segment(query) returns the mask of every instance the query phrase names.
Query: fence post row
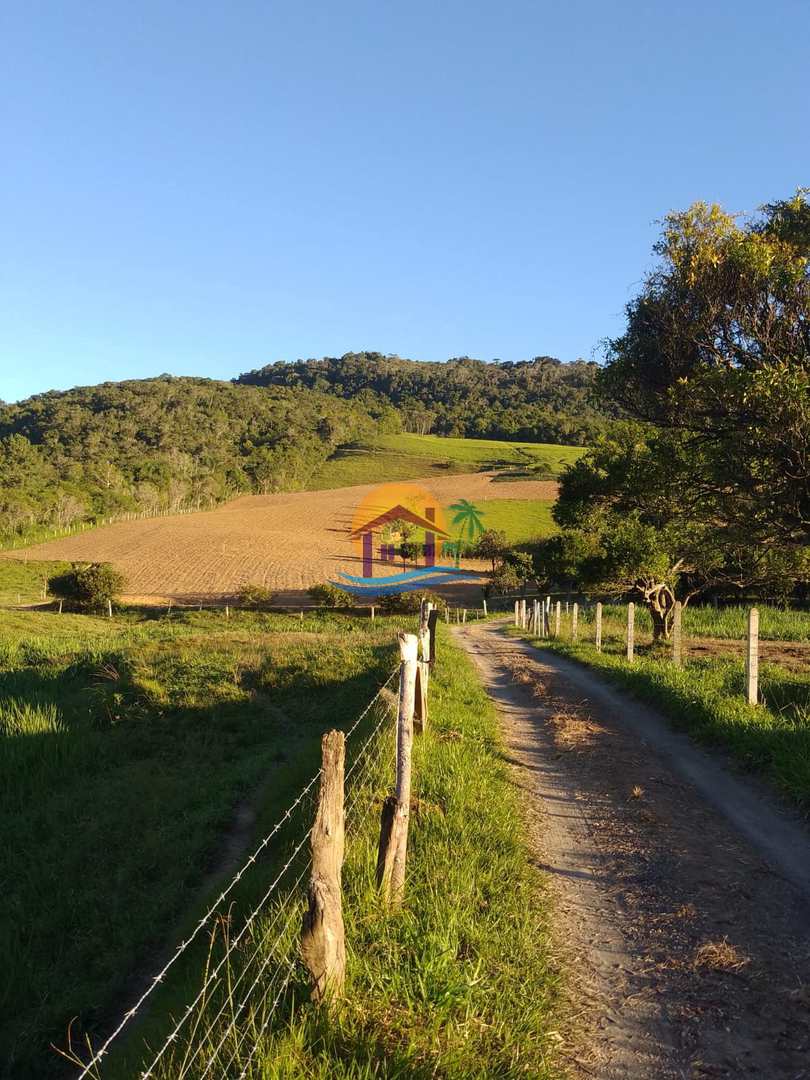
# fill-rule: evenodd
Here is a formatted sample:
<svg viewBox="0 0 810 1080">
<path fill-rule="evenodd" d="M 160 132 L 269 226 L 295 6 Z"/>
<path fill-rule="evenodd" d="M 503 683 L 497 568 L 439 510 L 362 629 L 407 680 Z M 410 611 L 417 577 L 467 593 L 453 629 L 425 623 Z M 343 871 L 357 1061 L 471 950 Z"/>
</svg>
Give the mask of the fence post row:
<svg viewBox="0 0 810 1080">
<path fill-rule="evenodd" d="M 757 608 L 750 608 L 748 616 L 746 658 L 746 697 L 749 705 L 757 705 L 759 700 L 758 691 L 759 628 L 759 613 Z"/>
<path fill-rule="evenodd" d="M 627 632 L 626 655 L 628 662 L 634 662 L 634 635 L 635 607 L 634 602 L 629 602 L 627 609 Z"/>
<path fill-rule="evenodd" d="M 317 1002 L 328 1001 L 340 996 L 345 982 L 345 935 L 342 908 L 341 879 L 344 851 L 345 820 L 344 815 L 344 788 L 345 738 L 342 732 L 334 730 L 323 735 L 322 742 L 322 762 L 318 808 L 310 839 L 312 855 L 312 871 L 308 891 L 308 908 L 303 918 L 301 953 L 312 979 L 312 999 Z"/>
<path fill-rule="evenodd" d="M 418 644 L 416 635 L 399 633 L 400 657 L 400 679 L 397 723 L 396 794 L 386 800 L 383 807 L 377 869 L 377 880 L 386 901 L 398 906 L 403 901 L 410 807 L 412 743 Z"/>
</svg>

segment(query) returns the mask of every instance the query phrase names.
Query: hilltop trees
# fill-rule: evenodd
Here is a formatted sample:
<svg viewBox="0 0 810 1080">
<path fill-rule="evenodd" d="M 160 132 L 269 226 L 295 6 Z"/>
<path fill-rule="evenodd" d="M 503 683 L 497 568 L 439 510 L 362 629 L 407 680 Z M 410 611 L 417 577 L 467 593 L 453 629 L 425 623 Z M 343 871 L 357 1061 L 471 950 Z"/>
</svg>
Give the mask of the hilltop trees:
<svg viewBox="0 0 810 1080">
<path fill-rule="evenodd" d="M 373 414 L 387 405 L 398 409 L 406 431 L 424 434 L 555 442 L 585 446 L 604 428 L 606 415 L 616 415 L 615 406 L 596 401 L 594 388 L 598 365 L 580 360 L 567 364 L 546 355 L 518 363 L 495 361 L 488 363 L 461 356 L 443 363 L 419 362 L 372 351 L 287 363 L 276 363 L 240 376 L 238 381 L 249 385 L 307 387 L 359 402 Z"/>
</svg>

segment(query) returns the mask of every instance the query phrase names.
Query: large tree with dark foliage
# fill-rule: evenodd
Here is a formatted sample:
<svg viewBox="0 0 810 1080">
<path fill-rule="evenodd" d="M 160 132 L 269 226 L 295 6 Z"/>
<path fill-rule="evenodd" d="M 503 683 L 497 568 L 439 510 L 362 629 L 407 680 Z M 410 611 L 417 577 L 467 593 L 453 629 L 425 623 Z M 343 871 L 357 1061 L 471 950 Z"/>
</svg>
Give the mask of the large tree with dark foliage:
<svg viewBox="0 0 810 1080">
<path fill-rule="evenodd" d="M 701 203 L 667 217 L 657 251 L 661 261 L 629 308 L 626 333 L 610 343 L 602 383 L 609 396 L 634 417 L 680 435 L 696 450 L 691 489 L 711 506 L 711 513 L 721 522 L 738 522 L 753 541 L 805 543 L 810 539 L 810 202 L 804 189 L 793 198 L 768 204 L 752 219 L 740 221 L 716 207 Z"/>
<path fill-rule="evenodd" d="M 372 412 L 385 402 L 401 411 L 405 430 L 418 433 L 587 445 L 604 426 L 606 415 L 616 415 L 616 408 L 595 401 L 594 388 L 598 364 L 582 361 L 566 363 L 544 355 L 529 361 L 488 363 L 462 356 L 443 363 L 421 362 L 373 352 L 359 352 L 335 358 L 272 364 L 239 377 L 239 383 L 261 386 L 306 387 L 364 403 Z"/>
</svg>

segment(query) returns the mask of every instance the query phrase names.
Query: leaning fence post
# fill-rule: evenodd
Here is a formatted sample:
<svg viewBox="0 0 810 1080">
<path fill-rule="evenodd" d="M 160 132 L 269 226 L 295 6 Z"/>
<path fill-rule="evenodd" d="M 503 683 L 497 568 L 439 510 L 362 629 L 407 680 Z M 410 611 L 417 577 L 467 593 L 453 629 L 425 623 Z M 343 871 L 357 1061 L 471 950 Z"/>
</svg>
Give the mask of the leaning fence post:
<svg viewBox="0 0 810 1080">
<path fill-rule="evenodd" d="M 416 635 L 399 633 L 399 642 L 401 662 L 397 727 L 396 792 L 393 802 L 383 807 L 377 869 L 377 880 L 383 891 L 384 898 L 395 906 L 400 905 L 404 891 L 410 804 L 411 776 L 411 760 L 418 644 Z"/>
<path fill-rule="evenodd" d="M 595 645 L 597 653 L 602 651 L 602 602 L 597 602 L 595 610 Z"/>
<path fill-rule="evenodd" d="M 758 689 L 759 630 L 759 613 L 757 608 L 750 608 L 748 616 L 748 624 L 746 658 L 746 692 L 748 705 L 757 705 L 759 700 Z"/>
<path fill-rule="evenodd" d="M 558 600 L 555 607 L 555 638 L 559 638 L 560 634 L 561 610 L 561 602 Z"/>
<path fill-rule="evenodd" d="M 674 603 L 672 630 L 672 657 L 673 663 L 677 666 L 681 666 L 683 662 L 682 637 L 682 604 L 679 600 Z"/>
<path fill-rule="evenodd" d="M 579 607 L 577 602 L 574 602 L 572 609 L 571 632 L 571 638 L 572 642 L 576 642 L 578 633 L 578 613 Z"/>
<path fill-rule="evenodd" d="M 462 616 L 462 623 L 466 625 L 467 613 L 467 609 L 463 609 Z"/>
<path fill-rule="evenodd" d="M 343 732 L 334 730 L 325 733 L 322 739 L 322 760 L 318 809 L 310 837 L 312 856 L 312 869 L 308 891 L 308 908 L 302 921 L 301 953 L 312 979 L 312 1000 L 319 1002 L 340 997 L 345 981 L 345 937 L 342 910 L 341 876 L 344 852 L 344 785 L 345 741 Z"/>
<path fill-rule="evenodd" d="M 629 602 L 627 609 L 627 634 L 626 657 L 629 662 L 633 662 L 634 658 L 634 622 L 635 606 L 633 602 Z"/>
</svg>

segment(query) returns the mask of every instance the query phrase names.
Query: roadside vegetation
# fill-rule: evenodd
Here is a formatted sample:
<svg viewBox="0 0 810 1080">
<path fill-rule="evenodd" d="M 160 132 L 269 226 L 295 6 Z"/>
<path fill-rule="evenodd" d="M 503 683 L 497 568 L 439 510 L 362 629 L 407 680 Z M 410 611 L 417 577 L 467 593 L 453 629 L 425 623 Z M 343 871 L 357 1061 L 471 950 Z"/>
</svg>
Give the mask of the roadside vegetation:
<svg viewBox="0 0 810 1080">
<path fill-rule="evenodd" d="M 706 605 L 690 605 L 683 611 L 682 626 L 685 639 L 705 637 L 743 642 L 747 632 L 747 617 L 751 606 L 757 606 L 760 614 L 759 639 L 780 642 L 810 642 L 810 611 L 787 607 L 777 607 L 760 602 L 749 606 L 733 605 L 718 607 Z M 612 636 L 623 640 L 626 624 L 626 605 L 603 604 L 603 632 L 606 640 Z M 636 637 L 642 644 L 652 640 L 653 624 L 646 608 L 637 607 L 635 617 Z M 581 626 L 591 626 L 594 618 L 593 605 L 582 606 L 579 618 Z"/>
<path fill-rule="evenodd" d="M 676 726 L 702 742 L 729 750 L 745 768 L 763 775 L 806 812 L 810 814 L 810 668 L 792 672 L 777 664 L 760 663 L 760 706 L 749 706 L 745 700 L 745 681 L 741 647 L 739 658 L 701 657 L 688 659 L 682 668 L 673 664 L 668 654 L 642 635 L 633 663 L 626 661 L 623 623 L 615 610 L 603 623 L 603 652 L 597 652 L 593 643 L 585 640 L 589 620 L 581 620 L 579 642 L 571 643 L 569 624 L 564 624 L 560 639 L 534 639 L 535 643 L 588 665 L 628 692 L 659 707 Z M 705 628 L 711 624 L 705 611 L 695 620 Z M 512 628 L 509 633 L 523 633 Z"/>
</svg>

